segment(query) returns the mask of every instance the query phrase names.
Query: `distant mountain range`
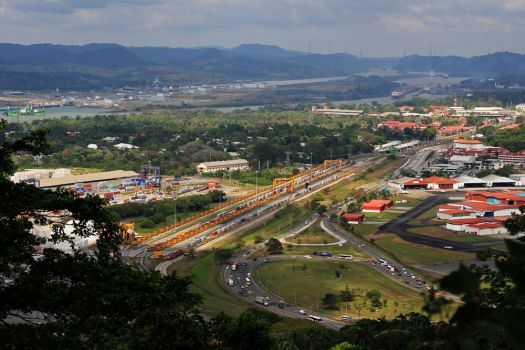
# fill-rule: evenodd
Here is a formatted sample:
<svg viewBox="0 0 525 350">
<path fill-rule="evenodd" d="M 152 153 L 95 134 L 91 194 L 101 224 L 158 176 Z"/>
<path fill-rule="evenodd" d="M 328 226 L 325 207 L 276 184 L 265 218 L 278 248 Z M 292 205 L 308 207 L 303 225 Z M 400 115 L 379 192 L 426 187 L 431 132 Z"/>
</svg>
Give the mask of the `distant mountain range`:
<svg viewBox="0 0 525 350">
<path fill-rule="evenodd" d="M 517 74 L 525 74 L 525 56 L 506 52 L 469 58 L 453 56 L 439 57 L 410 56 L 402 58 L 363 58 L 345 53 L 316 54 L 286 50 L 276 46 L 253 44 L 247 44 L 232 48 L 209 47 L 199 48 L 139 47 L 127 47 L 115 44 L 63 45 L 44 44 L 22 45 L 0 43 L 0 89 L 19 90 L 38 90 L 55 89 L 84 90 L 128 85 L 137 86 L 157 78 L 167 84 L 177 85 L 184 84 L 225 83 L 237 81 L 278 80 L 350 75 L 376 68 L 393 68 L 406 72 L 436 71 L 456 76 L 495 76 Z"/>
<path fill-rule="evenodd" d="M 492 77 L 494 78 L 512 75 L 525 75 L 525 55 L 508 52 L 499 52 L 497 53 L 467 58 L 456 56 L 408 56 L 400 59 L 395 68 L 401 71 L 410 72 L 426 72 L 433 71 L 441 73 L 446 73 L 452 76 Z"/>
</svg>

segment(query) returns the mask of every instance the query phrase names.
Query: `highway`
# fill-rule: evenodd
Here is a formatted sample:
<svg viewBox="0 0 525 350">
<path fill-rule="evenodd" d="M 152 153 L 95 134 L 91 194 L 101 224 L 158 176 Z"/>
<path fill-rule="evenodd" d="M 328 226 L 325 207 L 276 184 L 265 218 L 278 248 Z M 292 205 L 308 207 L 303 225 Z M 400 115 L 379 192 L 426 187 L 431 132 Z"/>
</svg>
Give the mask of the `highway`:
<svg viewBox="0 0 525 350">
<path fill-rule="evenodd" d="M 233 272 L 230 264 L 223 267 L 222 282 L 230 286 L 232 292 L 252 303 L 256 304 L 280 315 L 293 318 L 307 318 L 310 314 L 322 318 L 321 324 L 328 328 L 339 329 L 352 322 L 352 320 L 344 321 L 335 318 L 331 315 L 324 314 L 295 305 L 286 303 L 276 294 L 264 287 L 259 277 L 259 267 L 264 264 L 279 261 L 308 259 L 329 260 L 339 260 L 338 257 L 291 256 L 281 255 L 250 259 L 251 253 L 260 249 L 264 249 L 264 243 L 260 243 L 253 249 L 231 259 L 238 268 Z M 391 279 L 407 287 L 420 292 L 424 290 L 427 283 L 419 278 L 409 269 L 399 264 L 390 263 L 388 258 L 380 252 L 363 241 L 340 231 L 335 227 L 332 221 L 332 215 L 328 214 L 322 217 L 320 227 L 328 233 L 335 236 L 368 255 L 370 259 L 352 258 L 352 262 L 364 264 Z M 292 232 L 300 232 L 317 220 L 319 216 L 313 215 L 311 219 L 299 225 L 292 230 L 276 238 L 281 239 L 287 236 Z M 268 306 L 263 306 L 255 301 L 255 297 L 264 297 L 268 302 Z"/>
</svg>

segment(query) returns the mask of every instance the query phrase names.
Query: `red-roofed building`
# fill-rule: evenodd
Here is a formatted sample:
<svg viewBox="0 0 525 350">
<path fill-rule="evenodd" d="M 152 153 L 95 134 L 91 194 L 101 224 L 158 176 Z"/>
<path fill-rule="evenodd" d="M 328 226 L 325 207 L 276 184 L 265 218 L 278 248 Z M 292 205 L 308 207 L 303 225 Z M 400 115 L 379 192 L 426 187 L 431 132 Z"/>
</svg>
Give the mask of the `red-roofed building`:
<svg viewBox="0 0 525 350">
<path fill-rule="evenodd" d="M 485 235 L 504 234 L 508 233 L 508 230 L 501 224 L 503 223 L 480 223 L 476 224 L 472 224 L 467 226 L 465 230 L 465 232 L 469 233 L 473 233 L 477 235 Z"/>
<path fill-rule="evenodd" d="M 370 212 L 379 213 L 393 206 L 393 201 L 391 200 L 375 200 L 375 199 L 363 204 L 362 207 L 362 211 L 365 212 Z"/>
<path fill-rule="evenodd" d="M 357 214 L 349 213 L 350 214 L 345 214 L 343 215 L 343 219 L 349 224 L 358 224 L 364 221 L 365 221 L 365 215 L 361 214 Z"/>
<path fill-rule="evenodd" d="M 514 167 L 525 168 L 525 151 L 521 150 L 523 151 L 517 152 L 504 151 L 499 154 L 498 153 L 498 158 L 502 163 L 506 164 L 510 164 L 514 166 Z"/>
<path fill-rule="evenodd" d="M 424 180 L 418 179 L 414 179 L 409 181 L 408 181 L 403 184 L 404 189 L 427 189 L 428 187 L 428 183 Z"/>
<path fill-rule="evenodd" d="M 427 182 L 427 188 L 430 189 L 453 189 L 457 183 L 456 181 L 447 178 L 435 176 L 434 176 L 424 179 L 424 181 Z"/>
<path fill-rule="evenodd" d="M 483 201 L 489 203 L 494 204 L 517 205 L 525 205 L 525 198 L 517 195 L 510 192 L 497 192 L 479 191 L 474 192 L 467 192 L 464 197 L 469 200 Z"/>
<path fill-rule="evenodd" d="M 461 202 L 457 202 L 454 204 L 460 205 L 462 209 L 468 210 L 472 210 L 477 212 L 476 216 L 481 217 L 506 217 L 510 216 L 514 213 L 518 214 L 520 205 L 499 205 L 478 201 L 463 201 Z"/>
<path fill-rule="evenodd" d="M 446 229 L 453 231 L 460 232 L 465 231 L 467 226 L 469 225 L 483 223 L 498 223 L 503 221 L 508 218 L 467 218 L 465 219 L 460 219 L 448 220 L 446 223 Z"/>
<path fill-rule="evenodd" d="M 379 129 L 380 128 L 382 127 L 392 129 L 403 130 L 407 128 L 415 130 L 422 130 L 426 129 L 429 125 L 424 124 L 420 123 L 412 122 L 389 121 L 388 121 L 384 121 L 384 122 L 378 124 Z"/>
<path fill-rule="evenodd" d="M 438 219 L 446 220 L 459 219 L 473 218 L 476 217 L 476 211 L 472 210 L 462 209 L 451 209 L 447 210 L 439 211 L 437 214 Z"/>
</svg>

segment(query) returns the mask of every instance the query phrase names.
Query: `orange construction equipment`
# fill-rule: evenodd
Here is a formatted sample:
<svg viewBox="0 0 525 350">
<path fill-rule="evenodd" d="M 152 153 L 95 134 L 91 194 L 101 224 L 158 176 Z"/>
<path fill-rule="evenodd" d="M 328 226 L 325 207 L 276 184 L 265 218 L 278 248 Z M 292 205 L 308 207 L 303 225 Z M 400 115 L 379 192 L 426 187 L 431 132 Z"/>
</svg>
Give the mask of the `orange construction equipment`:
<svg viewBox="0 0 525 350">
<path fill-rule="evenodd" d="M 141 243 L 149 239 L 159 235 L 163 233 L 176 228 L 182 226 L 218 211 L 224 208 L 250 198 L 258 194 L 268 191 L 268 188 L 262 188 L 243 196 L 237 197 L 229 201 L 223 203 L 210 209 L 187 218 L 177 222 L 176 224 L 172 224 L 157 230 L 149 234 L 135 238 L 132 243 L 137 244 Z"/>
<path fill-rule="evenodd" d="M 135 236 L 134 229 L 135 225 L 132 223 L 128 223 L 124 224 L 121 224 L 121 235 L 124 242 L 131 242 L 134 240 Z"/>
</svg>

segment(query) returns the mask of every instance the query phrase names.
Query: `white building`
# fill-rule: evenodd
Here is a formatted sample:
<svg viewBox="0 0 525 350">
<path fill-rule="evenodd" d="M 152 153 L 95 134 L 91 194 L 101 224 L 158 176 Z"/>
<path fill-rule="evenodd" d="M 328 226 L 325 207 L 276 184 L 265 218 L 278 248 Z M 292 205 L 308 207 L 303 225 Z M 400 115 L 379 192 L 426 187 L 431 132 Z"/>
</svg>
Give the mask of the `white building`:
<svg viewBox="0 0 525 350">
<path fill-rule="evenodd" d="M 456 139 L 454 142 L 453 146 L 455 149 L 459 149 L 472 150 L 470 149 L 477 150 L 481 150 L 484 148 L 484 144 L 481 141 L 477 140 Z"/>
<path fill-rule="evenodd" d="M 130 144 L 124 143 L 120 143 L 115 145 L 114 146 L 114 147 L 121 150 L 134 149 L 138 149 L 139 147 Z"/>
<path fill-rule="evenodd" d="M 38 182 L 43 179 L 57 178 L 61 177 L 70 176 L 72 170 L 64 168 L 60 168 L 58 169 L 29 169 L 26 171 L 21 172 L 17 172 L 10 178 L 14 183 L 18 183 L 23 181 L 28 182 Z"/>
<path fill-rule="evenodd" d="M 508 233 L 508 231 L 504 226 L 499 223 L 480 223 L 478 224 L 472 224 L 467 226 L 465 230 L 466 233 L 472 233 L 478 235 L 485 235 L 504 234 Z"/>
<path fill-rule="evenodd" d="M 249 165 L 247 160 L 243 159 L 238 159 L 234 160 L 220 161 L 206 162 L 200 163 L 197 167 L 198 173 L 204 173 L 220 171 L 234 171 L 238 170 L 242 171 L 245 170 L 249 170 Z"/>
</svg>

